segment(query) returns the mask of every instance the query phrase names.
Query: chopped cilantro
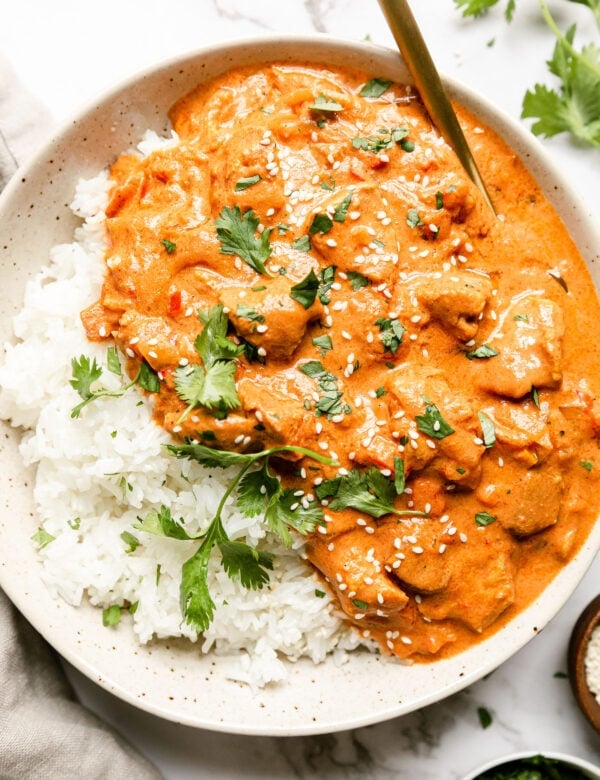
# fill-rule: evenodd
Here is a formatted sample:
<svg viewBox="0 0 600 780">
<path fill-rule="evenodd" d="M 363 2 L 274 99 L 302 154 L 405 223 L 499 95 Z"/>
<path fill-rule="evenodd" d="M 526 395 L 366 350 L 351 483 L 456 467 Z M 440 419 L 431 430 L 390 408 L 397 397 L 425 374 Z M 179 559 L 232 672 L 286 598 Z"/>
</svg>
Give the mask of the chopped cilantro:
<svg viewBox="0 0 600 780">
<path fill-rule="evenodd" d="M 235 187 L 235 192 L 240 192 L 245 190 L 261 181 L 261 177 L 258 173 L 254 175 L 249 177 L 242 178 L 237 181 Z"/>
<path fill-rule="evenodd" d="M 485 511 L 475 513 L 475 519 L 476 525 L 480 527 L 484 527 L 489 525 L 495 522 L 497 518 Z"/>
<path fill-rule="evenodd" d="M 442 439 L 454 433 L 454 429 L 443 419 L 439 410 L 435 404 L 429 403 L 426 406 L 424 415 L 416 415 L 416 421 L 418 430 L 433 438 Z"/>
<path fill-rule="evenodd" d="M 350 281 L 351 285 L 353 291 L 357 291 L 361 288 L 369 285 L 369 280 L 365 276 L 360 273 L 356 271 L 348 271 L 347 274 L 348 280 Z"/>
<path fill-rule="evenodd" d="M 336 206 L 333 216 L 333 221 L 339 222 L 343 222 L 345 221 L 352 197 L 351 191 L 343 200 L 343 201 Z"/>
<path fill-rule="evenodd" d="M 484 707 L 478 707 L 477 712 L 480 724 L 483 729 L 487 729 L 492 723 L 492 716 L 488 709 Z"/>
<path fill-rule="evenodd" d="M 310 308 L 313 304 L 316 298 L 319 287 L 319 280 L 312 268 L 305 278 L 290 288 L 290 296 L 299 303 L 306 309 Z"/>
<path fill-rule="evenodd" d="M 321 92 L 309 107 L 312 112 L 323 114 L 335 114 L 335 113 L 343 110 L 343 106 L 338 102 L 329 98 Z"/>
<path fill-rule="evenodd" d="M 264 264 L 270 256 L 272 251 L 270 243 L 270 228 L 264 230 L 260 236 L 256 236 L 259 220 L 254 211 L 248 208 L 243 214 L 237 205 L 232 208 L 226 206 L 221 211 L 215 223 L 222 254 L 238 256 L 258 273 L 269 275 Z"/>
<path fill-rule="evenodd" d="M 493 357 L 498 355 L 498 352 L 492 347 L 486 344 L 483 344 L 475 349 L 469 352 L 465 353 L 466 357 L 470 360 L 475 359 L 485 359 Z"/>
<path fill-rule="evenodd" d="M 110 627 L 118 625 L 120 621 L 121 617 L 121 607 L 116 604 L 104 609 L 102 613 L 102 622 L 104 627 Z"/>
<path fill-rule="evenodd" d="M 491 447 L 496 443 L 495 426 L 493 420 L 486 414 L 483 411 L 478 412 L 478 416 L 482 430 L 482 435 L 484 446 L 487 448 Z"/>
<path fill-rule="evenodd" d="M 312 338 L 312 344 L 318 348 L 324 351 L 329 351 L 333 349 L 332 338 L 327 334 Z"/>
<path fill-rule="evenodd" d="M 393 82 L 382 78 L 373 78 L 363 85 L 359 93 L 360 97 L 373 98 L 380 98 L 389 88 Z"/>
<path fill-rule="evenodd" d="M 298 251 L 307 252 L 311 251 L 311 243 L 310 236 L 305 235 L 296 239 L 292 242 L 292 248 Z"/>
<path fill-rule="evenodd" d="M 406 221 L 407 225 L 412 228 L 423 226 L 424 224 L 420 217 L 418 210 L 413 208 L 408 211 Z"/>
<path fill-rule="evenodd" d="M 56 537 L 49 533 L 44 528 L 40 527 L 36 532 L 36 533 L 31 536 L 31 540 L 35 542 L 40 550 L 42 549 L 55 540 Z"/>
<path fill-rule="evenodd" d="M 325 305 L 326 305 L 330 302 L 329 293 L 332 286 L 335 280 L 336 266 L 331 265 L 322 269 L 319 275 L 320 285 L 317 293 L 320 301 Z"/>
<path fill-rule="evenodd" d="M 404 335 L 406 330 L 400 321 L 396 319 L 378 318 L 374 323 L 379 326 L 380 332 L 380 339 L 386 350 L 394 354 L 396 353 L 402 343 Z"/>
<path fill-rule="evenodd" d="M 258 312 L 253 308 L 247 305 L 243 304 L 238 304 L 236 311 L 236 316 L 240 318 L 247 319 L 253 322 L 264 323 L 265 317 Z"/>
<path fill-rule="evenodd" d="M 173 242 L 167 239 L 162 239 L 161 243 L 164 247 L 166 251 L 169 255 L 174 253 L 176 249 L 176 244 Z"/>
<path fill-rule="evenodd" d="M 309 232 L 312 234 L 326 234 L 332 230 L 333 223 L 330 217 L 324 213 L 316 213 L 309 228 Z"/>
</svg>

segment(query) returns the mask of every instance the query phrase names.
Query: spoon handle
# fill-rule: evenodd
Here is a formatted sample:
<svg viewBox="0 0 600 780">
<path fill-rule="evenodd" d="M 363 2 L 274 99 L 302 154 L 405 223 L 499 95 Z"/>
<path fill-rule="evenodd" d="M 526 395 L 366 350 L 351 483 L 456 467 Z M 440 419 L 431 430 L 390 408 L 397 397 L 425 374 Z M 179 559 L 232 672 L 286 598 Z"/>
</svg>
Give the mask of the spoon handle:
<svg viewBox="0 0 600 780">
<path fill-rule="evenodd" d="M 432 120 L 447 142 L 454 150 L 466 172 L 482 193 L 487 204 L 495 212 L 492 202 L 451 103 L 447 95 L 434 63 L 407 0 L 378 0 L 382 10 L 402 55 L 415 81 L 415 85 Z"/>
</svg>

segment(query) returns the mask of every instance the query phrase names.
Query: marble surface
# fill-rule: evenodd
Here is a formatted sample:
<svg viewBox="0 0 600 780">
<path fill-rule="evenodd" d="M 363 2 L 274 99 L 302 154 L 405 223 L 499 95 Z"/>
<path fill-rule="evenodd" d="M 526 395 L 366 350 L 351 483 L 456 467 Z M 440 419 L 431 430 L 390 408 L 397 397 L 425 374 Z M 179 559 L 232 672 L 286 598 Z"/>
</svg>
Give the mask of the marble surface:
<svg viewBox="0 0 600 780">
<path fill-rule="evenodd" d="M 197 730 L 162 721 L 116 699 L 72 669 L 67 670 L 82 700 L 111 723 L 154 762 L 168 780 L 255 778 L 360 778 L 375 780 L 391 778 L 458 779 L 479 763 L 514 750 L 549 750 L 569 752 L 600 765 L 600 738 L 586 723 L 576 707 L 567 680 L 558 673 L 565 671 L 567 639 L 579 614 L 600 589 L 600 563 L 597 559 L 572 597 L 546 629 L 492 675 L 447 700 L 402 718 L 348 732 L 296 738 L 252 738 Z M 170 0 L 165 4 L 150 0 L 106 0 L 94 5 L 76 0 L 6 0 L 0 9 L 0 53 L 10 62 L 27 88 L 61 121 L 112 83 L 157 61 L 211 42 L 260 34 L 328 32 L 344 38 L 392 45 L 393 41 L 375 0 Z M 554 44 L 534 1 L 519 0 L 514 24 L 507 26 L 502 16 L 505 0 L 487 17 L 474 21 L 463 20 L 450 0 L 416 0 L 412 3 L 440 69 L 487 96 L 508 113 L 518 119 L 523 93 L 536 82 L 550 82 L 544 63 Z M 572 184 L 580 191 L 595 218 L 600 219 L 597 183 L 600 170 L 600 153 L 559 138 L 544 142 Z M 582 33 L 591 22 L 585 7 L 558 0 L 550 4 L 563 27 L 576 20 Z M 493 715 L 490 727 L 482 729 L 477 708 L 484 707 Z"/>
</svg>

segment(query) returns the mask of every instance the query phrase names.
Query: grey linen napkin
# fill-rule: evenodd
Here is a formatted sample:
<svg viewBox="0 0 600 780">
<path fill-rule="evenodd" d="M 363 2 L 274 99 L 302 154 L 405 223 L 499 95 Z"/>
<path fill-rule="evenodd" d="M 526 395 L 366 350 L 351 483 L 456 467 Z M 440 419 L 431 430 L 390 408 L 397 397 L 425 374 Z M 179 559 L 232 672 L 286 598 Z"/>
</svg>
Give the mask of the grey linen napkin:
<svg viewBox="0 0 600 780">
<path fill-rule="evenodd" d="M 107 725 L 78 703 L 55 653 L 9 602 L 0 589 L 0 780 L 142 780 L 155 780 L 161 777 L 157 770 Z M 0 58 L 0 191 L 23 160 L 36 148 L 50 127 L 50 117 L 24 90 L 5 61 Z"/>
</svg>

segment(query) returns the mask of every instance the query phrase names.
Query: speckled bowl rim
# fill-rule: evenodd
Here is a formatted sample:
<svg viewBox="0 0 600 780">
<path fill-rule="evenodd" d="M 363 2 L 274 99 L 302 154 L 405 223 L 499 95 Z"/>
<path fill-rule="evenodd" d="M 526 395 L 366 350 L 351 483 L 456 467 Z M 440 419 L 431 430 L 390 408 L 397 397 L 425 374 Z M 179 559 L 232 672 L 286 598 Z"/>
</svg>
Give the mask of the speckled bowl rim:
<svg viewBox="0 0 600 780">
<path fill-rule="evenodd" d="M 3 423 L 0 445 L 0 492 L 3 502 L 0 523 L 0 586 L 36 629 L 79 671 L 121 699 L 157 716 L 191 726 L 230 733 L 280 736 L 325 733 L 368 725 L 408 713 L 449 696 L 486 675 L 519 650 L 549 622 L 573 592 L 600 547 L 600 522 L 596 525 L 583 547 L 534 603 L 494 635 L 461 655 L 428 665 L 407 666 L 364 652 L 353 653 L 345 664 L 337 665 L 332 661 L 316 666 L 306 660 L 288 664 L 288 681 L 257 691 L 226 678 L 232 662 L 226 657 L 202 656 L 185 641 L 161 642 L 140 648 L 126 623 L 110 631 L 102 626 L 97 610 L 85 604 L 76 609 L 50 596 L 40 579 L 41 567 L 30 539 L 37 526 L 32 495 L 32 471 L 23 469 L 17 452 L 19 432 Z M 396 51 L 328 36 L 276 36 L 234 40 L 181 55 L 133 76 L 80 110 L 12 179 L 0 199 L 0 277 L 4 292 L 0 299 L 0 319 L 3 341 L 9 340 L 9 320 L 21 307 L 24 284 L 47 260 L 47 251 L 53 244 L 71 240 L 76 221 L 67 209 L 78 177 L 93 175 L 123 150 L 134 145 L 145 128 L 166 130 L 166 108 L 193 84 L 232 65 L 267 60 L 309 61 L 355 67 L 400 81 L 411 81 Z M 598 282 L 596 270 L 600 238 L 583 204 L 563 179 L 550 157 L 528 131 L 493 107 L 486 99 L 456 82 L 445 79 L 451 94 L 506 138 L 528 166 L 564 220 Z"/>
</svg>

